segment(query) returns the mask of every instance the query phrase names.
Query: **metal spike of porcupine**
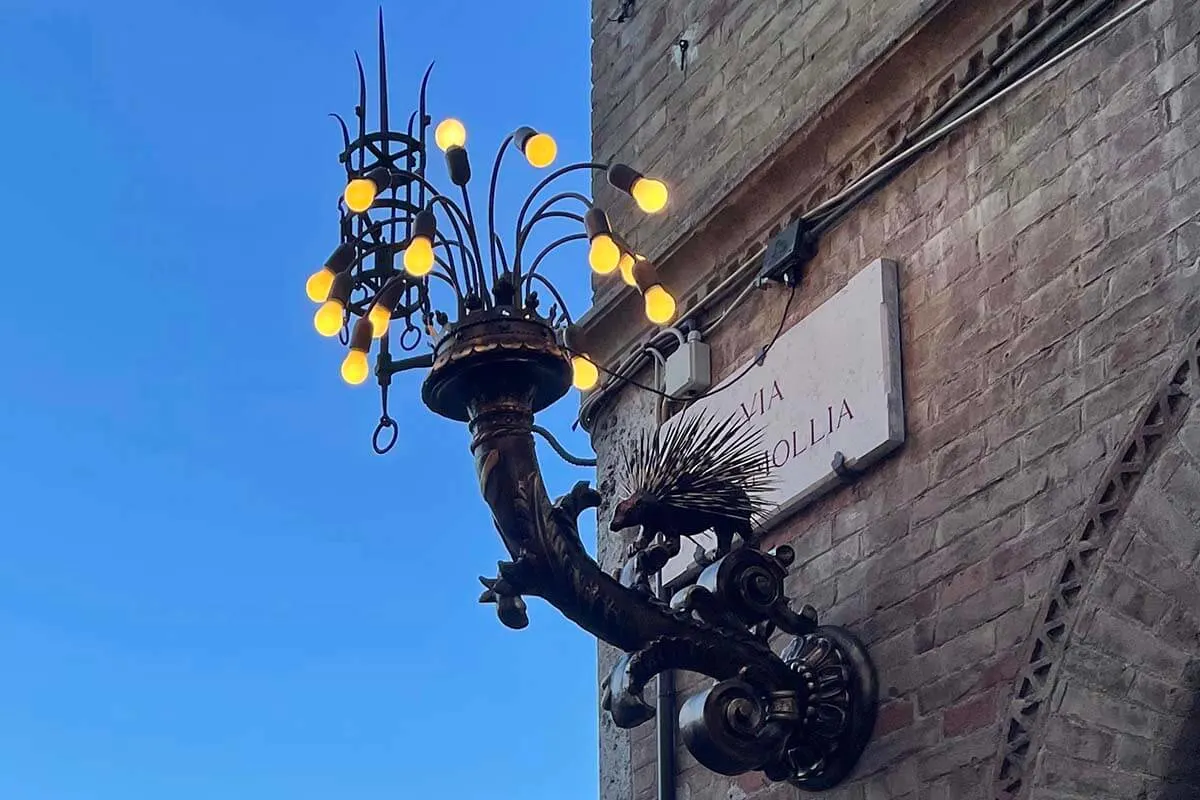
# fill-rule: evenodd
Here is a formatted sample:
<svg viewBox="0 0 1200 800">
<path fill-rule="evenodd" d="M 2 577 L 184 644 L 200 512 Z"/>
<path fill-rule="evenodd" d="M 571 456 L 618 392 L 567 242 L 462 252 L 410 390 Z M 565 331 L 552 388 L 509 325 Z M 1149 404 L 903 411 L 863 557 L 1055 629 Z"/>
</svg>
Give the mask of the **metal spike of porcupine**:
<svg viewBox="0 0 1200 800">
<path fill-rule="evenodd" d="M 746 539 L 771 506 L 764 497 L 771 489 L 761 431 L 736 414 L 722 421 L 705 412 L 689 415 L 661 434 L 650 430 L 634 441 L 625 455 L 623 477 L 630 490 L 629 496 L 617 504 L 610 527 L 615 531 L 638 525 L 644 526 L 634 548 L 646 545 L 658 532 L 676 540 L 711 530 L 717 535 L 719 553 L 728 552 L 735 533 Z"/>
</svg>

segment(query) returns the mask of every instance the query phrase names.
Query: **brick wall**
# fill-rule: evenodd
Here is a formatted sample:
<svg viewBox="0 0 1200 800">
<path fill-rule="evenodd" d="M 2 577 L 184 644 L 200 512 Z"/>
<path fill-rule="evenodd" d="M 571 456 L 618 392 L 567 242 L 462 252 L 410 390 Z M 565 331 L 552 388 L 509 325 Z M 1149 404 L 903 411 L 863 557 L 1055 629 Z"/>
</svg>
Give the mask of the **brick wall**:
<svg viewBox="0 0 1200 800">
<path fill-rule="evenodd" d="M 595 0 L 593 7 L 593 152 L 600 160 L 622 160 L 670 180 L 673 193 L 671 214 L 648 219 L 629 212 L 600 178 L 596 186 L 597 201 L 610 210 L 617 225 L 656 258 L 675 239 L 695 226 L 735 185 L 777 149 L 778 145 L 822 108 L 849 81 L 903 36 L 920 16 L 940 0 L 661 0 L 637 3 L 637 14 L 624 24 L 610 21 L 620 3 L 615 0 Z M 674 45 L 682 36 L 689 39 L 687 70 L 680 70 Z"/>
<path fill-rule="evenodd" d="M 1180 797 L 1200 786 L 1200 553 L 1200 412 L 1192 409 L 1182 427 L 1162 448 L 1128 504 L 1128 510 L 1114 531 L 1096 575 L 1082 593 L 1080 617 L 1061 659 L 1061 673 L 1049 698 L 1051 707 L 1045 733 L 1029 770 L 1039 798 L 1122 798 L 1156 796 L 1176 791 Z M 1192 396 L 1200 390 L 1200 377 L 1192 367 L 1185 390 Z"/>
<path fill-rule="evenodd" d="M 793 596 L 818 607 L 823 620 L 850 626 L 869 644 L 880 671 L 883 704 L 874 737 L 852 781 L 827 794 L 834 798 L 993 798 L 992 776 L 1004 744 L 1003 721 L 1028 658 L 1031 633 L 1060 572 L 1064 550 L 1147 398 L 1157 390 L 1200 321 L 1200 80 L 1200 6 L 1186 0 L 1163 0 L 942 143 L 827 234 L 793 307 L 793 321 L 810 312 L 876 257 L 899 261 L 908 440 L 900 452 L 856 483 L 799 512 L 774 537 L 794 543 L 799 557 L 788 582 Z M 1185 721 L 1196 679 L 1196 607 L 1183 601 L 1195 588 L 1200 484 L 1182 456 L 1195 442 L 1194 421 L 1162 462 L 1137 499 L 1122 549 L 1106 556 L 1087 600 L 1024 790 L 1047 796 L 1157 797 L 1195 732 Z M 726 374 L 751 356 L 778 323 L 785 297 L 767 290 L 754 295 L 712 341 L 717 374 Z M 651 724 L 630 735 L 604 729 L 606 755 L 621 741 L 626 758 L 602 758 L 603 786 L 629 786 L 602 797 L 641 800 L 653 797 L 653 738 Z M 680 799 L 794 798 L 796 791 L 749 776 L 732 780 L 707 773 L 680 749 Z M 592 428 L 604 480 L 629 429 L 649 421 L 645 396 L 626 390 Z M 599 127 L 609 107 L 598 98 Z M 682 675 L 683 692 L 700 679 Z"/>
</svg>

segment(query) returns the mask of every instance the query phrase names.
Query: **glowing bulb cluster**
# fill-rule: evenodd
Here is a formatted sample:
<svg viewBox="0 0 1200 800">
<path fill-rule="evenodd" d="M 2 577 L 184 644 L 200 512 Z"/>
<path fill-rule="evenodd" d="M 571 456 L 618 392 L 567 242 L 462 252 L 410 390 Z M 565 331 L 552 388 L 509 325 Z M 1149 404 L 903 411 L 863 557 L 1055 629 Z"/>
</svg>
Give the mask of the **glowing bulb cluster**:
<svg viewBox="0 0 1200 800">
<path fill-rule="evenodd" d="M 311 301 L 317 303 L 324 303 L 329 299 L 337 276 L 351 267 L 355 261 L 356 253 L 354 246 L 348 242 L 343 242 L 327 260 L 323 266 L 306 280 L 306 294 Z"/>
<path fill-rule="evenodd" d="M 373 340 L 386 336 L 403 292 L 413 285 L 413 279 L 429 276 L 439 262 L 435 248 L 450 246 L 439 233 L 431 206 L 416 213 L 401 255 L 404 273 L 385 283 L 365 309 L 353 305 L 354 314 L 362 314 L 349 338 L 350 347 L 341 365 L 341 377 L 351 385 L 362 384 L 372 375 L 369 355 Z M 678 303 L 662 283 L 653 264 L 634 252 L 613 230 L 604 211 L 591 206 L 583 217 L 589 244 L 588 261 L 591 269 L 600 276 L 619 272 L 622 282 L 637 289 L 643 299 L 646 317 L 656 325 L 668 325 L 676 316 Z M 322 336 L 333 337 L 343 330 L 351 311 L 350 294 L 356 280 L 350 275 L 362 256 L 353 243 L 343 243 L 324 265 L 306 279 L 305 293 L 317 306 L 313 325 Z M 368 171 L 355 173 L 343 189 L 343 208 L 353 214 L 365 214 L 379 202 L 380 195 L 403 186 L 408 174 L 387 166 L 376 166 Z M 667 208 L 670 192 L 662 181 L 646 176 L 625 165 L 615 164 L 608 168 L 608 181 L 630 197 L 643 213 L 656 214 Z M 460 119 L 446 118 L 434 130 L 434 142 L 445 154 L 452 182 L 465 188 L 471 172 L 466 149 L 467 131 Z M 558 144 L 551 135 L 523 126 L 510 139 L 532 167 L 542 169 L 552 166 L 558 155 Z M 588 355 L 571 349 L 572 384 L 581 391 L 591 391 L 600 383 L 600 369 Z"/>
<path fill-rule="evenodd" d="M 654 266 L 619 243 L 613 233 L 607 216 L 603 210 L 592 206 L 583 217 L 589 243 L 589 265 L 597 274 L 606 275 L 618 270 L 624 283 L 639 290 L 643 294 L 646 317 L 657 325 L 665 325 L 674 318 L 676 311 L 676 301 L 658 279 Z"/>
</svg>

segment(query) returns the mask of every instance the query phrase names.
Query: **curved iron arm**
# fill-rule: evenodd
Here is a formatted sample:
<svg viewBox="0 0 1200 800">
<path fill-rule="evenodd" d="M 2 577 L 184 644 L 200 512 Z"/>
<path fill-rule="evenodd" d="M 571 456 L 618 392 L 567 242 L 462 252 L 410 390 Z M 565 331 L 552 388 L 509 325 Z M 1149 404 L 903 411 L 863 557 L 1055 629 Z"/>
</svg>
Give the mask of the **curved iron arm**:
<svg viewBox="0 0 1200 800">
<path fill-rule="evenodd" d="M 503 141 L 499 148 L 494 162 L 490 180 L 488 203 L 488 236 L 490 243 L 490 250 L 493 273 L 497 274 L 497 255 L 496 248 L 497 236 L 495 226 L 495 203 L 499 174 L 504 155 L 514 138 L 513 134 L 509 134 Z"/>
<path fill-rule="evenodd" d="M 470 426 L 473 436 L 471 445 L 483 496 L 492 511 L 496 527 L 514 562 L 501 567 L 501 576 L 516 595 L 535 595 L 548 601 L 572 621 L 604 641 L 626 651 L 638 651 L 659 639 L 677 640 L 685 663 L 678 666 L 720 679 L 736 676 L 743 665 L 752 664 L 783 685 L 794 680 L 791 671 L 763 642 L 747 632 L 719 631 L 648 596 L 627 590 L 591 558 L 578 535 L 577 516 L 585 510 L 600 505 L 600 495 L 583 483 L 555 502 L 549 501 L 535 452 L 532 409 L 521 397 L 487 398 L 476 404 Z M 717 658 L 715 649 L 729 651 Z"/>
<path fill-rule="evenodd" d="M 537 222 L 548 219 L 560 218 L 575 221 L 583 225 L 584 223 L 584 217 L 575 213 L 564 211 L 556 211 L 552 210 L 542 212 L 535 216 L 527 226 L 526 231 L 530 231 Z M 523 238 L 518 246 L 517 252 L 521 252 L 524 244 L 528 241 L 527 238 Z"/>
<path fill-rule="evenodd" d="M 446 215 L 455 231 L 456 240 L 474 268 L 469 272 L 464 264 L 464 281 L 466 285 L 467 292 L 481 293 L 484 278 L 483 265 L 479 263 L 475 255 L 466 245 L 459 222 L 455 215 L 461 218 L 462 222 L 470 232 L 471 226 L 463 212 L 448 198 L 435 192 L 429 201 L 431 207 L 435 203 L 443 206 L 447 211 Z M 474 285 L 467 278 L 474 272 Z"/>
<path fill-rule="evenodd" d="M 463 200 L 468 237 L 473 248 L 480 275 L 480 297 L 486 304 L 488 300 L 488 292 L 483 290 L 487 285 L 483 267 L 483 258 L 478 239 L 478 235 L 470 200 L 470 193 L 465 185 L 460 187 Z M 498 273 L 494 260 L 491 266 L 493 285 L 498 278 Z"/>
<path fill-rule="evenodd" d="M 522 249 L 530 233 L 537 222 L 557 203 L 567 199 L 574 199 L 583 203 L 585 207 L 590 209 L 594 203 L 584 195 L 576 192 L 565 192 L 554 195 L 538 207 L 524 228 L 518 231 L 516 246 L 518 250 Z M 582 222 L 583 218 L 580 216 L 578 221 Z"/>
<path fill-rule="evenodd" d="M 562 237 L 549 245 L 542 250 L 534 260 L 528 273 L 523 282 L 527 284 L 530 279 L 537 274 L 537 270 L 543 260 L 553 252 L 560 247 L 573 242 L 587 239 L 586 233 L 578 233 Z"/>
<path fill-rule="evenodd" d="M 707 675 L 719 682 L 686 702 L 680 715 L 683 738 L 694 755 L 709 768 L 729 775 L 760 768 L 776 780 L 785 779 L 811 789 L 840 782 L 852 768 L 874 724 L 875 677 L 858 643 L 839 629 L 817 628 L 812 614 L 800 622 L 791 659 L 781 658 L 733 612 L 745 591 L 740 574 L 713 579 L 713 590 L 702 586 L 667 605 L 635 587 L 636 581 L 620 581 L 604 572 L 585 550 L 578 533 L 577 516 L 600 503 L 600 495 L 583 482 L 554 503 L 547 495 L 535 454 L 532 412 L 525 398 L 501 396 L 483 399 L 471 411 L 472 448 L 483 495 L 512 561 L 501 563 L 497 578 L 482 580 L 486 588 L 481 602 L 496 603 L 501 621 L 518 629 L 529 624 L 522 595 L 542 597 L 578 626 L 625 652 L 609 677 L 604 703 L 618 726 L 633 727 L 649 720 L 654 712 L 641 696 L 648 680 L 665 669 L 683 669 Z M 766 554 L 744 549 L 762 575 L 780 595 L 790 553 Z M 729 557 L 708 568 L 720 572 Z"/>
<path fill-rule="evenodd" d="M 525 227 L 525 217 L 533 203 L 541 192 L 554 181 L 561 177 L 576 171 L 586 170 L 597 171 L 604 171 L 608 169 L 608 165 L 597 162 L 583 162 L 563 167 L 551 173 L 534 187 L 524 202 L 517 217 L 516 229 L 518 233 Z M 519 286 L 521 274 L 521 262 L 519 254 L 514 254 L 514 280 Z"/>
</svg>

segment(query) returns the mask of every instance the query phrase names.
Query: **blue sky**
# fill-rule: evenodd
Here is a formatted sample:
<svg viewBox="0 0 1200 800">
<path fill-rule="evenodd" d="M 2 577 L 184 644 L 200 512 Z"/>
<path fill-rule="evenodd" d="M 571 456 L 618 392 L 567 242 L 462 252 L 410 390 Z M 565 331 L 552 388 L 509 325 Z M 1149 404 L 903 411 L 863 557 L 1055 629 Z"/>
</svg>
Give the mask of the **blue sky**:
<svg viewBox="0 0 1200 800">
<path fill-rule="evenodd" d="M 537 602 L 529 630 L 509 632 L 478 599 L 477 575 L 490 573 L 504 554 L 476 487 L 464 427 L 434 418 L 417 399 L 418 375 L 400 380 L 393 402 L 402 442 L 387 458 L 373 455 L 368 439 L 378 415 L 377 391 L 340 383 L 338 346 L 315 335 L 302 284 L 335 244 L 339 135 L 327 112 L 353 113 L 356 47 L 373 70 L 376 2 L 306 0 L 0 0 L 0 216 L 6 296 L 0 326 L 0 782 L 4 800 L 334 800 L 386 798 L 585 798 L 596 796 L 595 642 Z M 589 23 L 587 5 L 559 0 L 388 2 L 393 108 L 407 114 L 426 63 L 436 58 L 430 113 L 466 120 L 479 173 L 503 134 L 523 123 L 553 131 L 565 159 L 588 157 Z M 588 289 L 583 253 L 569 254 L 551 269 L 581 312 Z M 568 429 L 577 402 L 572 396 L 543 417 L 577 453 L 588 451 L 585 437 Z M 501 189 L 504 207 L 513 208 L 534 176 L 516 159 Z M 586 474 L 543 453 L 548 482 L 558 492 Z"/>
</svg>

